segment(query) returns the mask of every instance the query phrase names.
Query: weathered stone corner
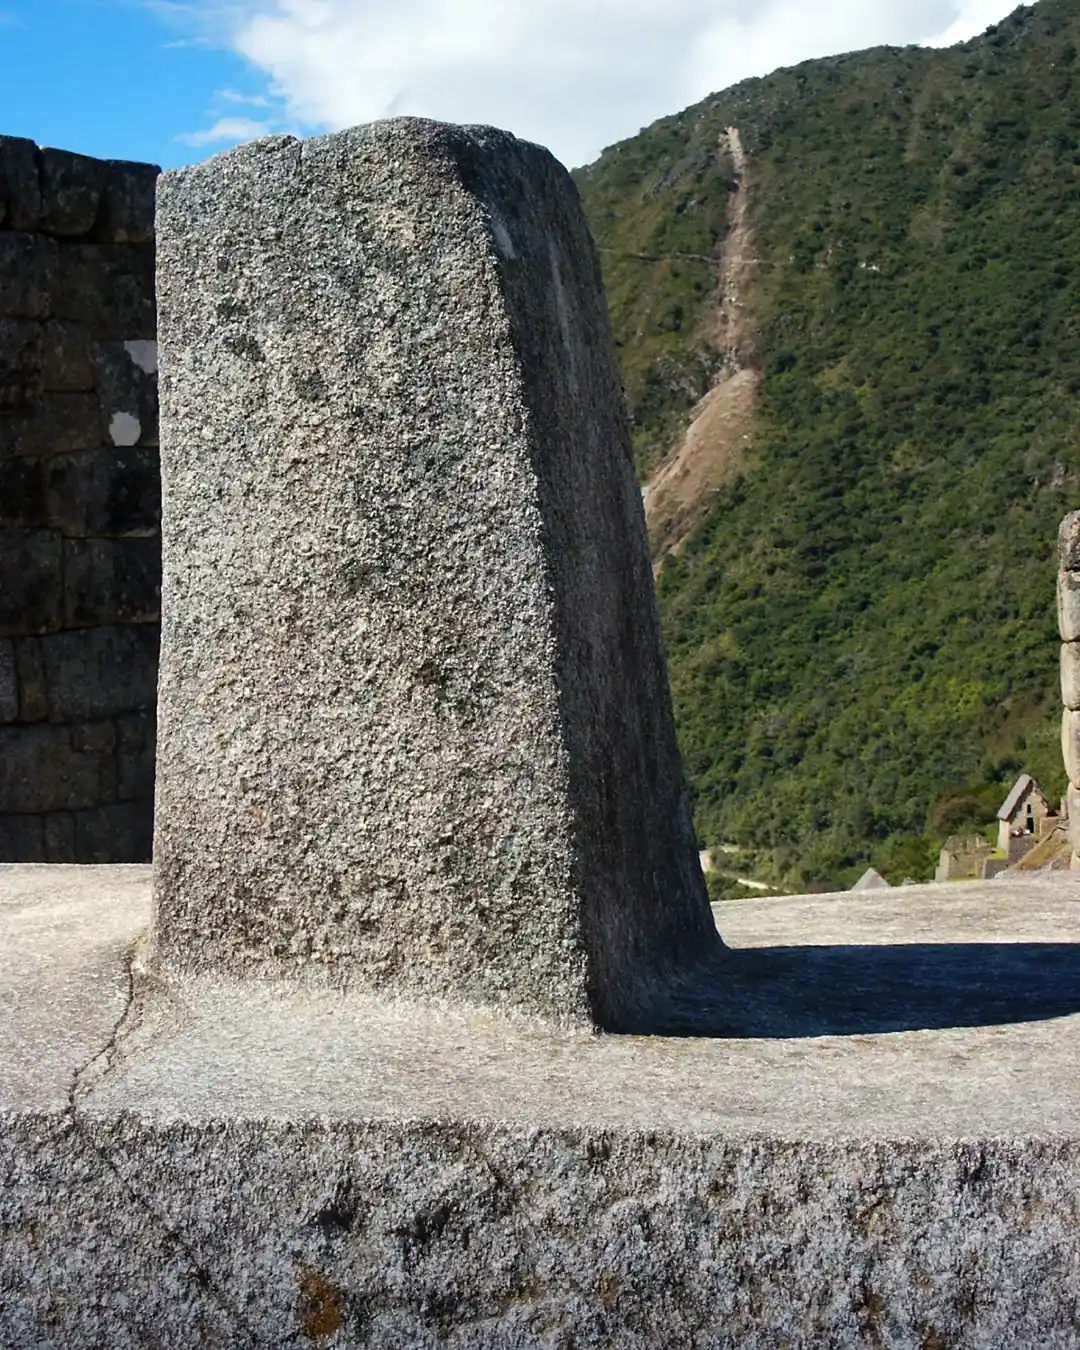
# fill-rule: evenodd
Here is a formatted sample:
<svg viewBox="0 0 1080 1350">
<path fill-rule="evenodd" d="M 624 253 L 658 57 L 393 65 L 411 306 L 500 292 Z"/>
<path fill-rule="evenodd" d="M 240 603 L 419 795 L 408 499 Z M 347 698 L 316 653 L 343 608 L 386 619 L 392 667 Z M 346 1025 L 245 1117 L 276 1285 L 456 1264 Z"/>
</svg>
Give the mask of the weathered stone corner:
<svg viewBox="0 0 1080 1350">
<path fill-rule="evenodd" d="M 302 976 L 392 992 L 496 1006 L 612 1029 L 646 1028 L 666 989 L 721 952 L 704 891 L 677 750 L 644 528 L 596 255 L 570 177 L 546 151 L 494 130 L 398 119 L 310 141 L 266 140 L 162 178 L 157 206 L 165 553 L 155 874 L 155 963 L 165 973 Z"/>
<path fill-rule="evenodd" d="M 1059 532 L 1058 546 L 1059 566 L 1062 571 L 1080 571 L 1080 512 L 1071 512 L 1062 520 Z"/>
</svg>

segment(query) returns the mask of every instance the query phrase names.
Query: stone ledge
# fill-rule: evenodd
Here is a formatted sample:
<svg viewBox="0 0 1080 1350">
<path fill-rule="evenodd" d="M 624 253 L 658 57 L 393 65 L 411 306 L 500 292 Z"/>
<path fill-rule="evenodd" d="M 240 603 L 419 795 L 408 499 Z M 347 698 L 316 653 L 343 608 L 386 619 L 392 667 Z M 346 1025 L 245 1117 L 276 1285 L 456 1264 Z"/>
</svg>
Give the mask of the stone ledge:
<svg viewBox="0 0 1080 1350">
<path fill-rule="evenodd" d="M 165 1344 L 439 1346 L 917 1346 L 1049 1348 L 1073 1346 L 1080 1305 L 1080 885 L 1074 879 L 910 888 L 896 895 L 746 901 L 720 909 L 737 976 L 727 1016 L 744 1024 L 728 1038 L 597 1037 L 462 1011 L 433 1012 L 300 988 L 150 991 L 130 1007 L 127 958 L 149 919 L 148 868 L 0 867 L 0 994 L 8 1027 L 0 1068 L 0 1340 L 4 1347 Z"/>
</svg>

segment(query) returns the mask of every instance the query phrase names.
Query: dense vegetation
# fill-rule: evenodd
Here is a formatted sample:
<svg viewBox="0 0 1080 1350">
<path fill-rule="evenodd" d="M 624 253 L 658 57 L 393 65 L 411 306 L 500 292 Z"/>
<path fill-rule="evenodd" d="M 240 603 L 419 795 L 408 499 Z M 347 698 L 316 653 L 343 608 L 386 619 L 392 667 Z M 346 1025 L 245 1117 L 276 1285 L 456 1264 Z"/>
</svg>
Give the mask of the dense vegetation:
<svg viewBox="0 0 1080 1350">
<path fill-rule="evenodd" d="M 732 165 L 715 147 L 726 126 L 738 126 L 750 158 L 751 210 L 760 264 L 753 296 L 754 360 L 765 373 L 752 453 L 746 472 L 720 494 L 683 555 L 665 562 L 658 585 L 678 721 L 702 842 L 754 850 L 762 876 L 800 886 L 850 884 L 870 860 L 892 880 L 927 875 L 942 835 L 984 818 L 1020 767 L 1033 772 L 1050 796 L 1061 791 L 1052 547 L 1059 518 L 1080 501 L 1080 0 L 1048 0 L 1019 10 L 979 40 L 946 51 L 882 49 L 808 64 L 741 85 L 644 131 L 577 175 L 599 245 L 643 476 L 659 460 L 714 374 L 718 359 L 708 320 L 716 302 L 712 256 L 724 236 Z"/>
</svg>

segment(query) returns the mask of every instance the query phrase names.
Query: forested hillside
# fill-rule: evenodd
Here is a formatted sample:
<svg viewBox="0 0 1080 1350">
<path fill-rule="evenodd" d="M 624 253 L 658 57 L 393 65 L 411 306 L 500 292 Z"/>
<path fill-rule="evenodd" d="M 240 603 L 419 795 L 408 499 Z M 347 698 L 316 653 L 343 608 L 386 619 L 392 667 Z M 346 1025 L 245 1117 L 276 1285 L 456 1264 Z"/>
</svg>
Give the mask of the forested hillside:
<svg viewBox="0 0 1080 1350">
<path fill-rule="evenodd" d="M 978 40 L 950 50 L 882 49 L 802 65 L 721 93 L 609 150 L 576 178 L 601 250 L 643 482 L 679 441 L 699 399 L 740 364 L 761 372 L 749 442 L 710 496 L 684 547 L 661 560 L 658 585 L 679 727 L 703 844 L 734 843 L 756 851 L 762 874 L 791 885 L 849 884 L 870 859 L 892 879 L 925 875 L 940 836 L 981 817 L 1023 766 L 1052 794 L 1060 791 L 1053 545 L 1059 518 L 1080 500 L 1080 0 L 1045 0 L 1019 10 Z M 724 332 L 723 253 L 737 181 L 727 129 L 736 127 L 747 157 L 744 178 L 754 255 L 737 301 L 739 340 Z"/>
</svg>

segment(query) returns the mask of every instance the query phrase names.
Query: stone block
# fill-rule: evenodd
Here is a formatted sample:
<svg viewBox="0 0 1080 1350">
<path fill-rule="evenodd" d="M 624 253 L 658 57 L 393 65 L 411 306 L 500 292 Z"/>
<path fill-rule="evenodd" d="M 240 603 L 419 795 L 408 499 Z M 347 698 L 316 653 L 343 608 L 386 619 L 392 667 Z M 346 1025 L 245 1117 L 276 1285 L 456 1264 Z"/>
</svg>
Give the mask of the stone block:
<svg viewBox="0 0 1080 1350">
<path fill-rule="evenodd" d="M 71 864 L 76 862 L 75 839 L 75 816 L 68 811 L 46 814 L 0 815 L 0 863 L 34 863 Z"/>
<path fill-rule="evenodd" d="M 7 231 L 34 231 L 39 227 L 41 208 L 40 182 L 37 145 L 31 140 L 0 135 L 0 226 Z"/>
<path fill-rule="evenodd" d="M 157 355 L 155 342 L 102 343 L 95 352 L 95 383 L 100 406 L 102 443 L 113 446 L 156 445 L 158 441 Z"/>
<path fill-rule="evenodd" d="M 154 236 L 155 190 L 160 170 L 156 165 L 113 160 L 105 162 L 106 178 L 99 217 L 94 229 L 94 239 L 107 243 L 152 243 Z"/>
<path fill-rule="evenodd" d="M 1069 815 L 1069 839 L 1074 852 L 1080 853 L 1080 786 L 1075 786 L 1070 782 L 1067 789 L 1067 807 Z"/>
<path fill-rule="evenodd" d="M 55 812 L 43 816 L 44 843 L 46 860 L 51 863 L 70 864 L 79 861 L 76 854 L 75 813 L 69 812 Z"/>
<path fill-rule="evenodd" d="M 49 704 L 42 645 L 42 641 L 50 640 L 30 636 L 17 639 L 14 644 L 19 690 L 19 721 L 32 722 L 48 720 Z"/>
<path fill-rule="evenodd" d="M 94 375 L 89 332 L 84 326 L 58 320 L 50 320 L 43 327 L 43 368 L 42 377 L 44 388 L 54 392 L 88 392 L 94 388 Z"/>
<path fill-rule="evenodd" d="M 48 690 L 49 716 L 56 722 L 102 719 L 155 708 L 158 660 L 158 630 L 156 624 L 92 628 L 55 634 L 40 640 L 39 646 Z"/>
<path fill-rule="evenodd" d="M 161 576 L 160 540 L 154 538 L 128 539 L 65 539 L 63 546 L 64 588 L 64 627 L 80 628 L 89 626 L 134 623 L 156 623 L 160 615 Z"/>
<path fill-rule="evenodd" d="M 0 231 L 0 316 L 43 320 L 49 316 L 55 292 L 59 284 L 59 250 L 56 241 L 45 236 L 11 231 Z"/>
<path fill-rule="evenodd" d="M 39 403 L 44 387 L 44 340 L 42 322 L 33 320 L 0 318 L 0 415 L 32 412 Z"/>
<path fill-rule="evenodd" d="M 0 864 L 23 863 L 44 863 L 52 860 L 49 856 L 44 836 L 43 817 L 38 815 L 0 814 Z"/>
<path fill-rule="evenodd" d="M 74 861 L 83 864 L 147 863 L 151 860 L 153 828 L 153 796 L 138 801 L 116 803 L 73 813 Z"/>
<path fill-rule="evenodd" d="M 1080 639 L 1080 572 L 1062 571 L 1058 578 L 1058 615 L 1060 636 L 1063 643 L 1070 643 Z"/>
<path fill-rule="evenodd" d="M 60 251 L 52 313 L 54 317 L 86 324 L 97 338 L 104 341 L 154 340 L 156 335 L 154 287 L 154 248 L 152 244 L 126 245 L 87 244 L 65 244 Z"/>
<path fill-rule="evenodd" d="M 49 632 L 61 626 L 63 598 L 62 549 L 60 537 L 52 531 L 0 528 L 0 577 L 4 578 L 0 591 L 0 637 Z"/>
<path fill-rule="evenodd" d="M 73 750 L 85 754 L 112 755 L 116 748 L 117 734 L 116 726 L 110 720 L 77 725 L 71 728 L 71 742 Z"/>
<path fill-rule="evenodd" d="M 1080 571 L 1080 512 L 1072 512 L 1063 519 L 1059 531 L 1059 545 L 1058 550 L 1059 566 L 1062 571 Z"/>
<path fill-rule="evenodd" d="M 130 714 L 117 719 L 118 769 L 117 797 L 120 802 L 135 801 L 152 801 L 155 781 L 155 716 L 153 708 L 144 712 Z M 145 855 L 149 859 L 149 846 Z"/>
<path fill-rule="evenodd" d="M 656 1002 L 673 977 L 723 956 L 709 912 L 678 757 L 644 525 L 596 255 L 570 177 L 547 152 L 500 132 L 401 119 L 308 142 L 264 141 L 160 179 L 157 218 L 167 582 L 159 729 L 156 958 L 169 973 L 208 968 L 239 974 L 296 972 L 421 996 L 503 1005 L 584 1025 L 651 1027 Z"/>
<path fill-rule="evenodd" d="M 1065 707 L 1072 710 L 1080 709 L 1080 642 L 1076 643 L 1066 643 L 1061 646 L 1060 666 L 1062 697 Z"/>
<path fill-rule="evenodd" d="M 19 711 L 18 680 L 14 644 L 8 640 L 0 640 L 0 723 L 8 723 L 18 721 Z"/>
<path fill-rule="evenodd" d="M 56 456 L 44 462 L 44 495 L 46 519 L 69 537 L 155 537 L 160 531 L 160 470 L 157 450 L 151 446 L 123 450 L 107 449 L 68 456 Z"/>
<path fill-rule="evenodd" d="M 42 456 L 94 449 L 101 445 L 100 415 L 97 399 L 93 393 L 50 393 L 43 394 L 35 414 L 27 416 L 13 416 L 0 419 L 0 456 Z"/>
<path fill-rule="evenodd" d="M 1066 709 L 1063 716 L 1062 731 L 1062 751 L 1065 770 L 1070 783 L 1080 787 L 1080 712 Z"/>
<path fill-rule="evenodd" d="M 103 742 L 85 728 L 37 724 L 0 727 L 0 813 L 37 813 L 93 807 L 116 800 L 116 761 L 112 748 L 102 748 Z"/>
<path fill-rule="evenodd" d="M 102 160 L 63 150 L 45 148 L 40 153 L 41 229 L 47 233 L 62 236 L 83 236 L 90 233 L 98 217 L 107 166 Z"/>
<path fill-rule="evenodd" d="M 44 461 L 36 458 L 0 458 L 0 527 L 13 526 L 29 529 L 45 527 L 49 522 L 46 514 L 42 467 Z"/>
</svg>

